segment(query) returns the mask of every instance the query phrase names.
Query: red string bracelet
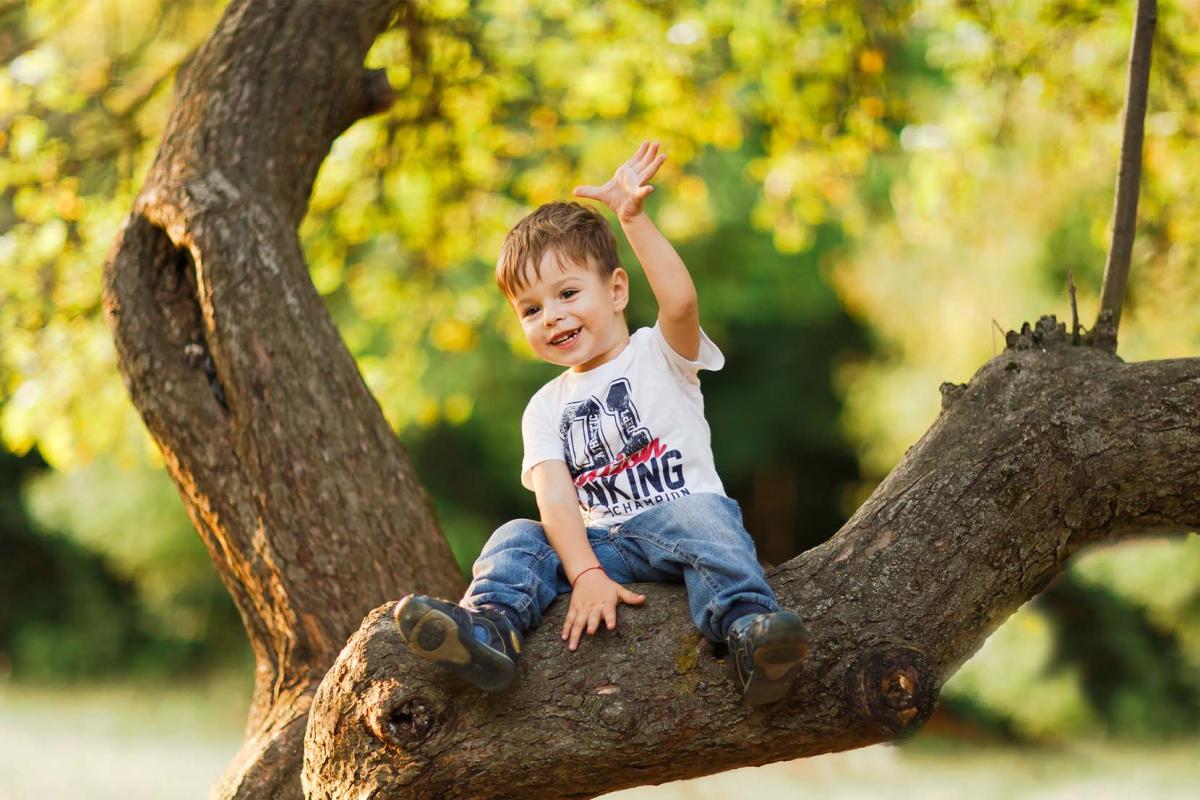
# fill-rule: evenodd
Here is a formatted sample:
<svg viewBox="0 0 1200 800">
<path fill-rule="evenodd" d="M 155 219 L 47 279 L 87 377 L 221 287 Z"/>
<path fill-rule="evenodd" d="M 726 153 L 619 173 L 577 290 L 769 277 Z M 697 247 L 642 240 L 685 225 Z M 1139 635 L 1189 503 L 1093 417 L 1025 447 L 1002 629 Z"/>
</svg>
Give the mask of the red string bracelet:
<svg viewBox="0 0 1200 800">
<path fill-rule="evenodd" d="M 571 586 L 573 590 L 575 584 L 581 576 L 592 570 L 599 569 L 603 571 L 602 565 L 595 565 L 584 570 L 580 572 L 572 582 Z"/>
</svg>

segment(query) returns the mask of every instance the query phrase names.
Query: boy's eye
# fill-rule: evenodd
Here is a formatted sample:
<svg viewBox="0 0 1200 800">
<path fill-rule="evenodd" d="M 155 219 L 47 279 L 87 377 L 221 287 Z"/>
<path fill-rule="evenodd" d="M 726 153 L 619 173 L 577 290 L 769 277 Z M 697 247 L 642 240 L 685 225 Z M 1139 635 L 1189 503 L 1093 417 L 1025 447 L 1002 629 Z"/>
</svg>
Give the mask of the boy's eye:
<svg viewBox="0 0 1200 800">
<path fill-rule="evenodd" d="M 574 295 L 578 293 L 578 290 L 573 289 L 569 289 L 563 291 L 561 295 L 564 299 Z"/>
<path fill-rule="evenodd" d="M 522 317 L 529 317 L 539 309 L 535 306 L 529 306 L 523 313 Z"/>
</svg>

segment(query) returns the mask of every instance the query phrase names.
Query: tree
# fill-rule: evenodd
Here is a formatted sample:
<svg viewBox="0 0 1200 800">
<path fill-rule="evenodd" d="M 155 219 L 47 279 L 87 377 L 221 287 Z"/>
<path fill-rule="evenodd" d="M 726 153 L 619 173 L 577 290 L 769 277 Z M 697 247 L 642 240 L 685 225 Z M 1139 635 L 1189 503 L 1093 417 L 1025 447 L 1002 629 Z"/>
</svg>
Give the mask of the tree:
<svg viewBox="0 0 1200 800">
<path fill-rule="evenodd" d="M 367 3 L 349 15 L 340 4 L 237 4 L 232 5 L 212 38 L 179 73 L 178 98 L 161 150 L 105 269 L 105 305 L 129 391 L 162 450 L 187 508 L 242 616 L 259 666 L 245 744 L 226 780 L 230 796 L 299 795 L 298 774 L 307 709 L 313 690 L 347 635 L 379 600 L 418 585 L 451 594 L 461 580 L 448 545 L 436 532 L 431 507 L 306 274 L 295 234 L 323 153 L 354 120 L 385 107 L 392 95 L 381 73 L 361 70 L 365 50 L 395 11 L 395 4 Z M 312 74 L 287 74 L 301 51 Z"/>
<path fill-rule="evenodd" d="M 815 634 L 814 652 L 792 700 L 753 713 L 737 705 L 718 661 L 691 628 L 677 587 L 647 587 L 647 608 L 627 614 L 623 631 L 571 656 L 543 633 L 531 636 L 518 687 L 496 699 L 466 694 L 406 656 L 382 601 L 416 590 L 453 596 L 461 581 L 425 496 L 306 274 L 296 235 L 319 165 L 336 137 L 356 121 L 395 100 L 383 72 L 363 69 L 365 51 L 404 4 L 274 3 L 232 2 L 213 35 L 180 71 L 175 102 L 161 148 L 105 267 L 104 301 L 127 388 L 162 451 L 188 511 L 242 614 L 259 666 L 245 743 L 216 793 L 230 797 L 299 796 L 318 798 L 377 791 L 379 796 L 575 796 L 873 743 L 915 730 L 932 710 L 940 683 L 1006 616 L 1040 590 L 1082 546 L 1152 531 L 1186 531 L 1200 523 L 1200 432 L 1190 414 L 1200 401 L 1200 362 L 1193 358 L 1126 365 L 1114 356 L 1115 333 L 1076 347 L 1051 317 L 1009 335 L 1007 349 L 962 386 L 943 385 L 943 414 L 836 536 L 770 574 L 784 604 L 805 609 Z"/>
</svg>

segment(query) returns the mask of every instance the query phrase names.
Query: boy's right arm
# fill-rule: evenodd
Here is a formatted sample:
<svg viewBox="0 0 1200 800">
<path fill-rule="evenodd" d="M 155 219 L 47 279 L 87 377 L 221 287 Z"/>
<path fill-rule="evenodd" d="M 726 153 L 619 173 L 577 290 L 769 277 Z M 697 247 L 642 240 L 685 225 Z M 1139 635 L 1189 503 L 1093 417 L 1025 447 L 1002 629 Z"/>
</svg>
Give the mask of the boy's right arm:
<svg viewBox="0 0 1200 800">
<path fill-rule="evenodd" d="M 610 631 L 616 628 L 616 608 L 619 603 L 640 604 L 645 598 L 611 580 L 602 569 L 593 569 L 599 562 L 587 539 L 586 529 L 580 516 L 577 493 L 565 462 L 549 459 L 532 467 L 531 477 L 543 525 L 548 541 L 558 555 L 569 582 L 574 585 L 562 636 L 571 650 L 575 650 L 582 632 L 586 629 L 588 634 L 596 633 L 602 618 Z"/>
</svg>

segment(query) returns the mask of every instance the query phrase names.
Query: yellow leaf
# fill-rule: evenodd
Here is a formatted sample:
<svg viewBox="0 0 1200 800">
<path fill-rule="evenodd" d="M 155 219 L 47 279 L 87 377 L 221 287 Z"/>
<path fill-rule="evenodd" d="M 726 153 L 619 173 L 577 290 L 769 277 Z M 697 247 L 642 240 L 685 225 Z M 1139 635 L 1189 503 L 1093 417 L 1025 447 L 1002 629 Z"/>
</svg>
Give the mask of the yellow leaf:
<svg viewBox="0 0 1200 800">
<path fill-rule="evenodd" d="M 859 64 L 860 68 L 864 73 L 871 74 L 877 74 L 881 73 L 884 67 L 884 56 L 880 51 L 872 49 L 862 51 L 859 56 Z"/>
<path fill-rule="evenodd" d="M 444 404 L 444 414 L 446 419 L 453 424 L 460 424 L 466 421 L 470 417 L 473 406 L 471 398 L 460 392 L 452 394 L 445 399 Z"/>
<path fill-rule="evenodd" d="M 435 322 L 431 333 L 431 340 L 437 349 L 447 352 L 462 352 L 472 349 L 475 344 L 475 332 L 472 327 L 457 319 L 451 318 L 444 318 Z"/>
</svg>

